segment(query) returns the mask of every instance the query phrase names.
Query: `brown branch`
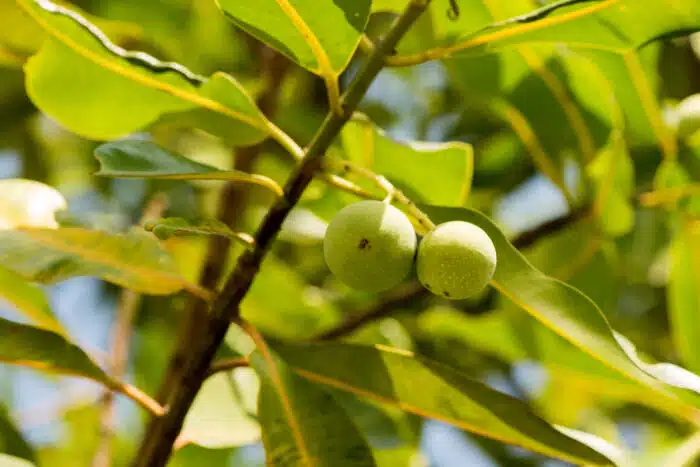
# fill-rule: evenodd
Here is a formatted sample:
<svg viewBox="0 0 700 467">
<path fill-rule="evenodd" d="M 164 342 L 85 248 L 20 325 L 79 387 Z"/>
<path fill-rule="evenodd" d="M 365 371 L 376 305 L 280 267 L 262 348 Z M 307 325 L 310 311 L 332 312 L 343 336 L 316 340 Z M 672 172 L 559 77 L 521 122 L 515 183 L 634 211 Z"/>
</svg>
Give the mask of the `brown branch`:
<svg viewBox="0 0 700 467">
<path fill-rule="evenodd" d="M 223 290 L 212 307 L 203 334 L 198 333 L 197 339 L 189 343 L 189 357 L 184 363 L 177 390 L 172 391 L 167 403 L 168 411 L 165 416 L 153 419 L 144 436 L 133 466 L 138 467 L 165 467 L 185 418 L 208 373 L 215 354 L 225 337 L 232 320 L 238 320 L 241 302 L 246 295 L 264 259 L 288 214 L 299 200 L 321 165 L 323 156 L 350 116 L 383 66 L 385 57 L 393 50 L 400 39 L 427 7 L 429 0 L 412 0 L 386 36 L 366 62 L 341 98 L 342 113 L 330 112 L 308 147 L 304 158 L 285 186 L 285 196 L 271 207 L 256 235 L 256 248 L 244 252 L 239 259 Z"/>
<path fill-rule="evenodd" d="M 116 315 L 116 319 L 111 338 L 111 348 L 109 364 L 109 373 L 116 380 L 121 380 L 125 373 L 128 360 L 128 353 L 133 329 L 132 325 L 141 300 L 141 295 L 131 290 L 125 289 L 121 293 Z M 92 462 L 92 467 L 109 467 L 112 461 L 113 441 L 116 420 L 115 407 L 115 391 L 108 389 L 104 393 L 101 399 L 102 410 L 100 435 L 101 439 Z M 146 205 L 140 223 L 142 225 L 149 220 L 161 217 L 167 206 L 167 199 L 162 194 L 158 194 Z"/>
<path fill-rule="evenodd" d="M 166 401 L 172 391 L 178 387 L 178 379 L 188 354 L 190 343 L 200 338 L 198 333 L 203 331 L 203 323 L 208 317 L 208 304 L 201 301 L 195 301 L 190 309 L 186 311 L 185 316 L 181 323 L 178 335 L 175 354 L 170 361 L 156 399 L 161 402 Z M 263 113 L 269 116 L 277 112 L 279 91 L 290 63 L 280 54 L 255 40 L 250 47 L 257 49 L 261 57 L 261 77 L 268 82 L 256 103 Z M 202 287 L 211 290 L 215 290 L 224 271 L 231 243 L 229 239 L 215 235 L 209 240 L 206 258 L 200 274 L 199 282 Z M 245 209 L 248 199 L 248 186 L 229 182 L 223 188 L 218 205 L 217 218 L 235 231 Z M 255 160 L 267 142 L 263 141 L 259 144 L 238 149 L 235 153 L 235 169 L 251 173 Z"/>
</svg>

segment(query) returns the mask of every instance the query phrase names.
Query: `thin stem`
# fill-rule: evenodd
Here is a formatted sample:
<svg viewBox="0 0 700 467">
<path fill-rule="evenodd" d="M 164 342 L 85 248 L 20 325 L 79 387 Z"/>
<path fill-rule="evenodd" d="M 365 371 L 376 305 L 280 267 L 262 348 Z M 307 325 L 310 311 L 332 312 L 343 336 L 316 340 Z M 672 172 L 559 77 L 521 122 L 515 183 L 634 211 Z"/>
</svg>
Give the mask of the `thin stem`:
<svg viewBox="0 0 700 467">
<path fill-rule="evenodd" d="M 141 302 L 141 295 L 131 290 L 124 289 L 121 294 L 116 315 L 116 320 L 111 338 L 111 347 L 109 367 L 111 376 L 117 380 L 121 380 L 125 375 L 131 338 L 133 331 L 133 322 Z M 115 393 L 109 389 L 104 392 L 101 402 L 102 407 L 101 426 L 101 439 L 92 462 L 92 467 L 110 467 L 112 462 L 113 440 L 115 433 L 116 416 L 115 411 Z M 161 217 L 167 207 L 167 199 L 163 194 L 158 194 L 149 202 L 144 210 L 140 223 L 142 225 L 153 219 Z M 149 407 L 155 407 L 149 403 Z"/>
<path fill-rule="evenodd" d="M 245 367 L 249 365 L 249 360 L 245 357 L 239 357 L 235 358 L 223 359 L 213 362 L 209 370 L 209 376 L 210 376 L 219 372 L 228 371 L 241 367 Z"/>
<path fill-rule="evenodd" d="M 163 417 L 167 412 L 165 408 L 150 396 L 136 387 L 126 383 L 115 381 L 114 390 L 118 391 L 132 399 L 149 412 L 156 417 Z"/>
<path fill-rule="evenodd" d="M 384 177 L 376 174 L 372 171 L 356 165 L 349 161 L 335 159 L 326 161 L 325 165 L 327 169 L 341 171 L 347 174 L 352 174 L 369 180 L 386 193 L 385 201 L 393 201 L 401 206 L 407 212 L 414 222 L 417 227 L 420 234 L 424 234 L 433 229 L 435 225 L 428 216 L 424 213 L 400 190 L 395 187 Z"/>
<path fill-rule="evenodd" d="M 208 373 L 217 350 L 224 339 L 231 322 L 239 318 L 240 304 L 246 295 L 265 257 L 288 215 L 299 200 L 321 166 L 323 157 L 329 147 L 357 106 L 372 82 L 383 66 L 385 57 L 393 50 L 401 38 L 427 7 L 429 0 L 413 0 L 369 58 L 341 98 L 342 113 L 329 112 L 309 146 L 303 159 L 285 186 L 285 195 L 270 208 L 256 235 L 256 249 L 243 252 L 221 293 L 213 305 L 202 330 L 192 342 L 187 342 L 187 358 L 183 363 L 178 384 L 168 399 L 169 410 L 165 416 L 152 421 L 145 434 L 132 467 L 165 467 L 185 418 Z"/>
</svg>

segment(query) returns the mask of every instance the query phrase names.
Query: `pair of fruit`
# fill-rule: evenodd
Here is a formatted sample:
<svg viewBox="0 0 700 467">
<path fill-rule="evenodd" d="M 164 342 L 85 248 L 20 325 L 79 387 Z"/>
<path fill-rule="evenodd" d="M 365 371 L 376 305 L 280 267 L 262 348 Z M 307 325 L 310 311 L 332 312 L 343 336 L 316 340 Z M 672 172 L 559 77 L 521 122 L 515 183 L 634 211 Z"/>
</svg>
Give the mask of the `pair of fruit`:
<svg viewBox="0 0 700 467">
<path fill-rule="evenodd" d="M 452 221 L 441 224 L 424 236 L 419 246 L 413 226 L 403 212 L 389 204 L 377 201 L 362 201 L 347 206 L 338 212 L 329 224 L 324 240 L 324 255 L 329 269 L 341 281 L 352 288 L 374 292 L 389 289 L 405 279 L 416 260 L 418 280 L 431 292 L 449 299 L 463 299 L 476 295 L 488 285 L 496 268 L 496 251 L 490 237 L 476 225 L 461 221 Z"/>
</svg>

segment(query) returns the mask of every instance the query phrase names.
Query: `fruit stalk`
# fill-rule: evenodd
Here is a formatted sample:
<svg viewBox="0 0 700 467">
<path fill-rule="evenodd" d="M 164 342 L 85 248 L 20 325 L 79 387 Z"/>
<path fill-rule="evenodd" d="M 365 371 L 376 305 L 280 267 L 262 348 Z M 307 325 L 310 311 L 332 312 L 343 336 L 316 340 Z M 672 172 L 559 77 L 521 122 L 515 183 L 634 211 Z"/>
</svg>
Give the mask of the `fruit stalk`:
<svg viewBox="0 0 700 467">
<path fill-rule="evenodd" d="M 431 0 L 412 0 L 359 72 L 346 92 L 341 98 L 342 113 L 330 111 L 307 150 L 305 157 L 285 187 L 284 194 L 270 209 L 256 235 L 256 248 L 243 253 L 229 277 L 222 292 L 215 301 L 210 312 L 210 318 L 196 341 L 190 343 L 190 355 L 184 363 L 180 385 L 171 395 L 167 403 L 168 411 L 164 416 L 151 422 L 143 438 L 132 467 L 164 467 L 169 459 L 173 445 L 181 429 L 185 418 L 196 396 L 208 374 L 211 363 L 228 330 L 230 323 L 239 319 L 239 306 L 248 291 L 265 256 L 288 214 L 297 202 L 321 166 L 323 156 L 366 92 L 372 82 L 384 65 L 386 57 L 393 52 L 399 41 L 427 7 Z"/>
</svg>

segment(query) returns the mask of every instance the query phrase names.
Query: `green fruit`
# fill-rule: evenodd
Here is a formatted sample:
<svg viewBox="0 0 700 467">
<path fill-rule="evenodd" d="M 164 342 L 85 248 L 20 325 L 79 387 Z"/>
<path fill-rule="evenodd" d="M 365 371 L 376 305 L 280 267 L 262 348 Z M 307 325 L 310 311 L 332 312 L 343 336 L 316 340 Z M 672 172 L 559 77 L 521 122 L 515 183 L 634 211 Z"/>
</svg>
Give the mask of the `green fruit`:
<svg viewBox="0 0 700 467">
<path fill-rule="evenodd" d="M 340 281 L 355 289 L 374 292 L 388 289 L 402 281 L 411 270 L 415 255 L 417 240 L 412 224 L 402 212 L 393 206 L 377 201 L 362 201 L 347 206 L 337 213 L 328 226 L 324 240 L 324 256 L 329 269 Z"/>
<path fill-rule="evenodd" d="M 418 249 L 417 274 L 420 282 L 431 292 L 449 299 L 464 299 L 477 295 L 487 286 L 495 271 L 497 259 L 496 250 L 489 236 L 479 227 L 471 223 L 460 221 L 451 221 L 439 225 L 424 237 Z"/>
</svg>

